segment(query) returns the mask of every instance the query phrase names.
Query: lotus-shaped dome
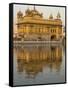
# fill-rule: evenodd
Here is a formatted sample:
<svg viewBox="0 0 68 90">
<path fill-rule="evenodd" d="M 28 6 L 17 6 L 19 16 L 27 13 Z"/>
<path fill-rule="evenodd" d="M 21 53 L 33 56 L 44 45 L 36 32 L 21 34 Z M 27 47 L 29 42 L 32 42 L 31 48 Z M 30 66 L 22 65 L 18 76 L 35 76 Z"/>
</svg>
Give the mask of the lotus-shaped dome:
<svg viewBox="0 0 68 90">
<path fill-rule="evenodd" d="M 18 17 L 22 17 L 23 15 L 23 14 L 20 10 L 17 14 Z"/>
<path fill-rule="evenodd" d="M 49 19 L 53 19 L 53 15 L 51 14 L 50 13 Z"/>
</svg>

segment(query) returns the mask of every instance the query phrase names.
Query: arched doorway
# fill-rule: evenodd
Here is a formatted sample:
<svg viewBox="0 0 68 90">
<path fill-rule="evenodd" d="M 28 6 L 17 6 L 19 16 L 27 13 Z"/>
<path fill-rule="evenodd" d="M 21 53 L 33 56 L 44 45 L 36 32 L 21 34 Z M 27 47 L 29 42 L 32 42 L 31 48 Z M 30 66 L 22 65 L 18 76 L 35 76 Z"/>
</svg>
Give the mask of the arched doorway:
<svg viewBox="0 0 68 90">
<path fill-rule="evenodd" d="M 56 35 L 51 35 L 51 40 L 56 40 Z"/>
</svg>

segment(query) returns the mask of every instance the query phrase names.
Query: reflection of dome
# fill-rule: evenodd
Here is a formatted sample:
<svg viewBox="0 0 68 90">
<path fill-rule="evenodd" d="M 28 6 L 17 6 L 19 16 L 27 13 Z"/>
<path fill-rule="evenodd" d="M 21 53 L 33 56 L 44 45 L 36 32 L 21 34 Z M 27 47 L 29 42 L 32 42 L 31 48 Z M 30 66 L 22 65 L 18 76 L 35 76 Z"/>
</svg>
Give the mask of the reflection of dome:
<svg viewBox="0 0 68 90">
<path fill-rule="evenodd" d="M 20 47 L 15 48 L 15 50 L 17 61 L 17 68 L 18 72 L 23 72 L 24 70 L 26 75 L 29 79 L 30 76 L 30 78 L 34 78 L 39 74 L 37 73 L 43 72 L 44 67 L 45 69 L 48 68 L 51 70 L 60 71 L 62 60 L 62 46 L 60 49 L 60 46 L 31 46 L 30 49 L 27 45 L 26 48 L 24 45 L 23 49 L 21 45 Z M 41 53 L 40 51 L 41 49 Z"/>
</svg>

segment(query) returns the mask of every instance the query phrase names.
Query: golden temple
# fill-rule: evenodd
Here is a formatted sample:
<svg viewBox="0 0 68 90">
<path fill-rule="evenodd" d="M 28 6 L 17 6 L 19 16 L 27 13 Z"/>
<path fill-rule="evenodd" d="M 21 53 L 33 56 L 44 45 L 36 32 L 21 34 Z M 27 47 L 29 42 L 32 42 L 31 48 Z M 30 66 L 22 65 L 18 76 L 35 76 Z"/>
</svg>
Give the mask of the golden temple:
<svg viewBox="0 0 68 90">
<path fill-rule="evenodd" d="M 17 16 L 17 25 L 16 23 L 17 27 L 17 36 L 23 41 L 61 41 L 63 39 L 63 35 L 62 22 L 61 17 L 59 11 L 58 13 L 55 19 L 54 19 L 52 14 L 50 15 L 48 19 L 45 19 L 43 16 L 43 14 L 36 10 L 35 5 L 34 7 L 31 11 L 29 8 L 25 11 L 25 15 L 22 15 L 24 14 L 20 11 L 18 11 Z"/>
</svg>

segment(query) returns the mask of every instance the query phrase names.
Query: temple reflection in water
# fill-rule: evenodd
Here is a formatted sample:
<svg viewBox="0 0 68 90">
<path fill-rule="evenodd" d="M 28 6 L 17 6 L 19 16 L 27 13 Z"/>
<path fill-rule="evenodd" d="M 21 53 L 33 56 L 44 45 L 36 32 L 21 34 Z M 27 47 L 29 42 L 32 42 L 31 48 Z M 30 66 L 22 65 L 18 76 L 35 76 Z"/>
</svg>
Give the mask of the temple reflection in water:
<svg viewBox="0 0 68 90">
<path fill-rule="evenodd" d="M 30 78 L 35 78 L 38 73 L 41 72 L 42 74 L 44 67 L 46 72 L 47 67 L 50 71 L 54 71 L 59 72 L 60 70 L 60 69 L 62 62 L 62 54 L 63 54 L 62 50 L 62 46 L 58 45 L 60 46 L 56 45 L 53 46 L 49 45 L 35 45 L 37 46 L 33 45 L 35 46 L 29 46 L 31 45 L 27 46 L 23 45 L 24 46 L 18 47 L 14 49 L 17 61 L 17 68 L 16 69 L 18 73 L 26 72 L 25 73 L 25 77 Z"/>
</svg>

